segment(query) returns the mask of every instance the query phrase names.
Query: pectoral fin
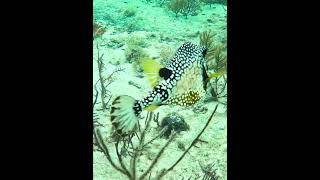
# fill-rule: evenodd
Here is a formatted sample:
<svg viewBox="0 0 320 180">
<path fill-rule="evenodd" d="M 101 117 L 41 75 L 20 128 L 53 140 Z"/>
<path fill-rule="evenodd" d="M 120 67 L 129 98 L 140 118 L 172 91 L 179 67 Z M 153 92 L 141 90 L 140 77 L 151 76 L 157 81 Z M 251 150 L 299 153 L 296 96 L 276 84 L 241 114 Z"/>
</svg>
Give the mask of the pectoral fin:
<svg viewBox="0 0 320 180">
<path fill-rule="evenodd" d="M 155 110 L 161 106 L 155 105 L 150 105 L 152 106 L 147 106 L 149 107 L 145 108 L 146 111 L 151 112 Z"/>
<path fill-rule="evenodd" d="M 225 73 L 226 75 L 226 69 L 223 69 L 218 72 L 214 73 L 209 76 L 208 77 L 205 81 L 204 84 L 206 90 L 207 87 L 207 83 L 213 78 L 217 78 L 223 76 Z"/>
<path fill-rule="evenodd" d="M 154 87 L 158 84 L 161 77 L 159 76 L 159 72 L 162 67 L 161 67 L 160 63 L 159 63 L 152 59 L 146 59 L 142 64 L 143 70 L 146 75 L 148 78 L 148 80 L 152 87 Z"/>
</svg>

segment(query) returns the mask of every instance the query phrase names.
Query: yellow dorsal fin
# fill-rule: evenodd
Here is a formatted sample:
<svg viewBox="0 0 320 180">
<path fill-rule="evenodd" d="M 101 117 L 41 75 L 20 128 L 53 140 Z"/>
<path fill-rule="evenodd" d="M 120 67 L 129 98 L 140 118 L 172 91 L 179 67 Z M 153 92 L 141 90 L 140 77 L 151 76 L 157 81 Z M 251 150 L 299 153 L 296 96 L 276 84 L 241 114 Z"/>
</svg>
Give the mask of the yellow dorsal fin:
<svg viewBox="0 0 320 180">
<path fill-rule="evenodd" d="M 152 59 L 147 59 L 142 62 L 142 64 L 143 70 L 146 75 L 147 76 L 150 83 L 152 87 L 155 87 L 158 83 L 160 79 L 159 72 L 159 71 L 162 67 L 159 63 Z"/>
<path fill-rule="evenodd" d="M 151 112 L 158 108 L 160 106 L 154 105 L 150 105 L 152 106 L 148 106 L 148 107 L 144 109 L 146 110 L 150 112 Z"/>
</svg>

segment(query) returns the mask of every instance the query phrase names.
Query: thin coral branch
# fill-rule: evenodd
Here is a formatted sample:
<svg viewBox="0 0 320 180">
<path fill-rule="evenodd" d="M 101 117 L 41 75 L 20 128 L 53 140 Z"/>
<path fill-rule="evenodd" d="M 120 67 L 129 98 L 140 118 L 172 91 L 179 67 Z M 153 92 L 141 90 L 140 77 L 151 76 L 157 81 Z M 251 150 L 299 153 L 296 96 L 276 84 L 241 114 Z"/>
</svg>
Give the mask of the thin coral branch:
<svg viewBox="0 0 320 180">
<path fill-rule="evenodd" d="M 171 167 L 166 170 L 164 170 L 160 173 L 159 178 L 163 177 L 165 175 L 170 171 L 173 170 L 173 169 L 184 157 L 194 145 L 198 140 L 209 124 L 213 118 L 213 116 L 215 113 L 217 109 L 218 105 L 218 103 L 215 107 L 215 108 L 213 112 L 209 118 L 206 124 L 199 134 L 197 136 L 192 142 L 191 144 L 186 150 L 180 157 Z"/>
<path fill-rule="evenodd" d="M 144 148 L 151 143 L 156 139 L 163 135 L 164 133 L 164 131 L 165 133 L 168 128 L 168 126 L 167 126 L 163 128 L 159 134 L 146 143 L 144 144 L 142 148 Z"/>
<path fill-rule="evenodd" d="M 143 131 L 142 132 L 139 144 L 139 147 L 135 150 L 132 162 L 132 175 L 135 180 L 136 177 L 136 161 L 138 157 L 138 156 L 143 149 L 142 149 L 146 133 L 146 132 L 149 127 L 151 120 L 153 116 L 153 113 L 151 112 L 147 114 L 146 121 L 146 125 Z"/>
<path fill-rule="evenodd" d="M 206 48 L 207 50 L 207 52 L 205 56 L 206 61 L 208 61 L 208 62 L 213 60 L 216 52 L 217 51 L 217 47 L 214 46 L 214 37 L 215 33 L 213 33 L 210 29 L 209 31 L 205 31 L 200 34 L 200 45 Z"/>
<path fill-rule="evenodd" d="M 140 142 L 141 148 L 144 142 L 145 137 L 148 127 L 149 129 L 150 123 L 152 118 L 154 118 L 154 114 L 151 112 L 149 113 L 148 113 L 149 115 L 149 119 L 147 114 L 147 116 L 146 120 L 147 119 L 145 128 L 144 129 L 141 135 L 141 139 Z M 159 113 L 156 114 L 157 118 L 159 117 Z"/>
<path fill-rule="evenodd" d="M 105 85 L 105 88 L 107 88 L 110 84 L 114 82 L 114 77 L 113 79 L 114 74 L 119 73 L 117 72 L 122 72 L 126 69 L 119 67 L 121 66 L 117 66 L 115 70 L 105 79 L 108 80 L 108 84 Z"/>
<path fill-rule="evenodd" d="M 111 100 L 113 96 L 111 95 L 110 94 L 108 101 L 107 100 L 106 105 L 108 105 Z"/>
<path fill-rule="evenodd" d="M 136 150 L 133 156 L 131 168 L 132 174 L 132 178 L 135 179 L 136 179 L 136 162 L 138 154 L 138 152 L 140 151 Z"/>
<path fill-rule="evenodd" d="M 157 125 L 157 127 L 160 127 L 160 123 L 159 123 L 159 116 L 156 117 L 156 118 L 155 117 L 153 121 L 156 122 Z M 159 115 L 159 114 L 158 114 Z"/>
<path fill-rule="evenodd" d="M 96 90 L 95 99 L 93 103 L 93 108 L 94 110 L 95 105 L 97 102 L 98 97 L 99 93 L 99 92 L 96 87 L 95 85 L 95 92 Z"/>
<path fill-rule="evenodd" d="M 105 85 L 105 80 L 102 75 L 104 66 L 103 59 L 102 59 L 104 54 L 103 53 L 100 57 L 100 54 L 99 46 L 97 43 L 97 48 L 98 58 L 97 60 L 99 73 L 99 77 L 101 89 L 101 96 L 102 110 L 105 111 L 106 109 L 106 104 L 104 100 L 106 93 L 106 89 L 104 83 Z"/>
<path fill-rule="evenodd" d="M 130 173 L 123 162 L 122 157 L 120 154 L 118 149 L 119 141 L 117 141 L 115 145 L 116 151 L 117 156 L 120 164 L 122 168 L 131 180 L 132 177 Z"/>
<path fill-rule="evenodd" d="M 97 103 L 98 105 L 97 101 L 98 101 L 99 92 L 97 88 L 97 84 L 99 81 L 99 80 L 95 83 L 94 88 L 96 92 L 95 97 L 95 98 L 93 102 L 93 107 L 92 105 L 93 111 L 94 111 L 94 108 Z M 99 117 L 98 116 L 95 112 L 93 114 L 93 127 L 95 127 L 95 125 L 102 126 L 104 126 L 98 121 Z"/>
<path fill-rule="evenodd" d="M 136 132 L 134 132 L 135 135 L 139 141 L 142 139 L 140 138 L 138 133 Z"/>
<path fill-rule="evenodd" d="M 151 143 L 156 139 L 160 137 L 165 131 L 167 128 L 166 126 L 165 128 L 163 128 L 159 134 L 146 143 L 142 146 L 142 149 L 144 149 L 147 145 Z M 156 116 L 153 116 L 153 120 L 155 123 L 156 121 L 158 125 L 159 121 L 159 113 L 157 113 Z M 146 123 L 150 123 L 150 118 L 149 121 L 147 122 L 146 120 Z M 151 115 L 152 115 L 154 114 L 150 114 L 150 117 L 152 119 Z M 148 118 L 148 115 L 147 116 Z"/>
<path fill-rule="evenodd" d="M 137 124 L 138 130 L 138 131 L 141 135 L 141 128 L 139 120 Z M 139 137 L 139 139 L 140 139 L 140 138 Z"/>
<path fill-rule="evenodd" d="M 156 157 L 153 161 L 149 167 L 145 172 L 145 173 L 142 174 L 139 179 L 140 180 L 144 179 L 145 176 L 151 171 L 154 166 L 158 161 L 159 157 L 160 158 L 164 151 L 167 147 L 172 141 L 174 138 L 176 134 L 177 133 L 173 133 L 170 138 L 166 143 L 161 149 L 158 153 Z"/>
<path fill-rule="evenodd" d="M 105 126 L 98 121 L 99 117 L 99 114 L 98 116 L 94 111 L 93 116 L 93 127 L 97 126 L 95 125 L 100 126 Z"/>
<path fill-rule="evenodd" d="M 160 0 L 159 6 L 162 7 L 162 5 L 168 0 Z"/>
<path fill-rule="evenodd" d="M 103 62 L 103 54 L 100 55 L 99 45 L 97 43 L 96 49 L 97 47 L 97 51 L 98 59 L 97 59 L 99 74 L 99 78 L 100 79 L 96 82 L 95 87 L 99 80 L 100 82 L 101 94 L 102 111 L 103 110 L 104 112 L 107 108 L 108 110 L 107 106 L 110 101 L 112 97 L 111 95 L 106 92 L 111 92 L 106 89 L 113 81 L 114 83 L 114 77 L 113 79 L 114 74 L 124 70 L 124 68 L 118 67 L 106 78 L 103 75 L 103 73 L 105 65 Z M 108 97 L 106 96 L 109 96 L 109 98 L 107 102 L 104 100 Z"/>
<path fill-rule="evenodd" d="M 206 82 L 209 84 L 211 88 L 210 91 L 212 97 L 209 99 L 205 100 L 205 102 L 208 102 L 212 100 L 215 101 L 217 101 L 217 94 L 216 90 L 217 92 L 216 87 L 215 89 L 210 81 Z"/>
<path fill-rule="evenodd" d="M 227 83 L 227 81 L 224 77 L 224 84 L 220 92 L 217 92 L 217 96 L 219 97 L 223 97 L 221 96 L 220 96 L 225 90 Z"/>
<path fill-rule="evenodd" d="M 215 82 L 214 83 L 215 86 L 216 98 L 218 94 L 218 86 L 219 78 L 215 78 Z"/>
<path fill-rule="evenodd" d="M 210 29 L 209 31 L 205 31 L 200 34 L 200 45 L 205 47 L 205 48 L 209 49 L 213 48 L 214 34 Z"/>
<path fill-rule="evenodd" d="M 207 166 L 203 166 L 199 163 L 200 166 L 202 171 L 203 171 L 204 175 L 202 179 L 203 180 L 218 180 L 219 178 L 219 176 L 217 176 L 216 169 L 212 168 L 214 167 L 214 164 L 208 164 Z"/>
<path fill-rule="evenodd" d="M 99 129 L 98 128 L 95 132 L 94 130 L 94 134 L 96 141 L 97 139 L 97 144 L 100 150 L 102 150 L 105 155 L 110 163 L 115 169 L 123 174 L 128 176 L 129 177 L 127 173 L 126 175 L 126 172 L 115 164 L 111 158 L 109 151 L 107 147 L 103 141 L 103 139 L 101 135 L 101 133 Z"/>
</svg>

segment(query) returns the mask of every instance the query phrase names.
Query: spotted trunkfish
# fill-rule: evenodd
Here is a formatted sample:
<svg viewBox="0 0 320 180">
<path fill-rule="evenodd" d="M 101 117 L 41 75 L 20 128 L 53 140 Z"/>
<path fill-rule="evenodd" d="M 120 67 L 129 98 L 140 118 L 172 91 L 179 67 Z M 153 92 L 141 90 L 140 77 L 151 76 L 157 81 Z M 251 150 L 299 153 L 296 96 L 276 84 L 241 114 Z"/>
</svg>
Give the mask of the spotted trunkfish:
<svg viewBox="0 0 320 180">
<path fill-rule="evenodd" d="M 110 113 L 111 117 L 111 121 L 116 130 L 117 133 L 123 136 L 127 135 L 134 131 L 137 126 L 139 118 L 139 115 L 143 110 L 152 111 L 163 105 L 171 105 L 190 106 L 196 104 L 201 98 L 205 96 L 206 90 L 206 83 L 209 77 L 208 77 L 206 69 L 206 62 L 205 57 L 207 50 L 205 47 L 201 47 L 190 42 L 186 42 L 181 46 L 180 46 L 174 56 L 166 67 L 162 67 L 160 64 L 153 60 L 146 60 L 143 64 L 143 70 L 152 86 L 153 90 L 146 97 L 141 100 L 137 100 L 132 97 L 127 95 L 123 95 L 116 97 L 112 103 Z"/>
</svg>

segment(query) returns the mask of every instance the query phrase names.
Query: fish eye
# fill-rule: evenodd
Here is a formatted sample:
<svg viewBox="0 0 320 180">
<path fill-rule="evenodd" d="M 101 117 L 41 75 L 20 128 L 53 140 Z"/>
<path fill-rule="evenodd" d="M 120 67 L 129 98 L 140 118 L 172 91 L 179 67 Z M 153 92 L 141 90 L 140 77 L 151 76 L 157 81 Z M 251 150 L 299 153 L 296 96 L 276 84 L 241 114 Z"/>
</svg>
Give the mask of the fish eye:
<svg viewBox="0 0 320 180">
<path fill-rule="evenodd" d="M 171 76 L 172 72 L 172 70 L 165 68 L 161 68 L 159 72 L 159 76 L 164 78 L 166 80 Z"/>
</svg>

